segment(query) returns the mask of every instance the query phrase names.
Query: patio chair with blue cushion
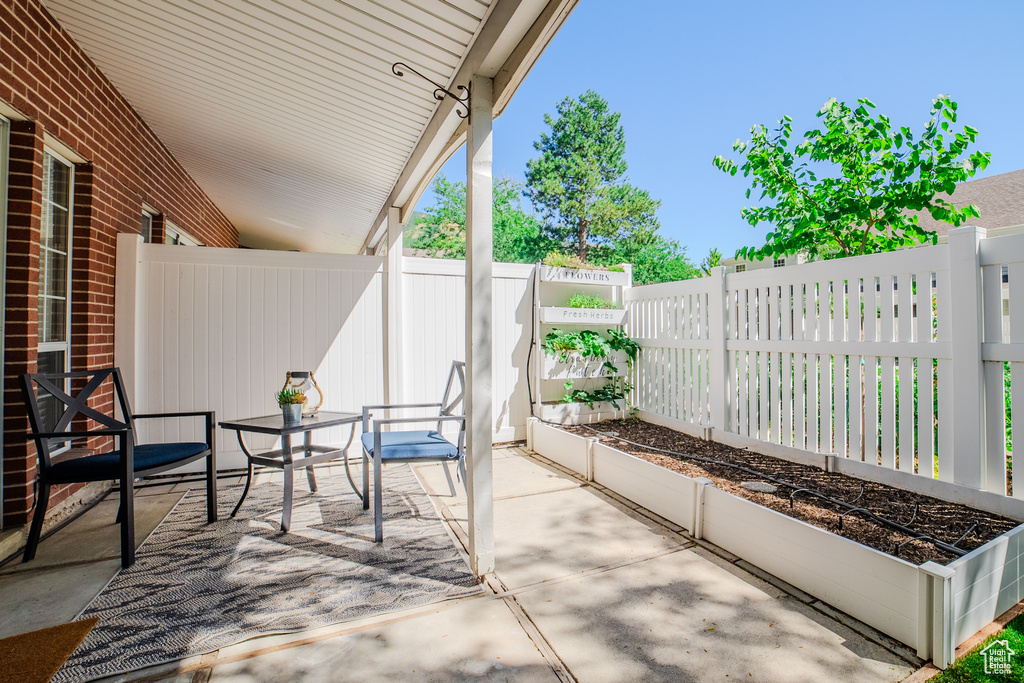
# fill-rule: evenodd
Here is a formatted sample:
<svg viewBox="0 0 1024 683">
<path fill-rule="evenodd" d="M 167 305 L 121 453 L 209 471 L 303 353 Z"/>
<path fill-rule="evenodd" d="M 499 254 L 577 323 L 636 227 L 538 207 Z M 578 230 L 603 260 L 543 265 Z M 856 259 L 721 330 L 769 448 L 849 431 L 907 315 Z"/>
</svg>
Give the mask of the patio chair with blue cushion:
<svg viewBox="0 0 1024 683">
<path fill-rule="evenodd" d="M 214 435 L 215 415 L 213 411 L 135 414 L 131 410 L 119 368 L 107 368 L 98 370 L 58 373 L 25 374 L 22 378 L 22 387 L 27 404 L 31 429 L 28 438 L 35 440 L 38 459 L 38 496 L 23 561 L 33 560 L 38 545 L 52 485 L 117 480 L 121 483 L 118 517 L 121 527 L 121 565 L 126 568 L 134 564 L 135 546 L 133 492 L 135 479 L 172 469 L 206 457 L 207 518 L 211 522 L 216 521 L 216 453 Z M 205 441 L 137 445 L 134 421 L 140 418 L 205 417 Z M 115 404 L 120 409 L 121 419 L 116 419 L 90 406 L 109 379 Z M 80 454 L 80 449 L 62 449 L 70 442 L 101 437 L 103 445 L 97 453 Z M 90 421 L 99 427 L 88 429 Z M 74 386 L 69 393 L 69 382 Z"/>
<path fill-rule="evenodd" d="M 441 462 L 453 497 L 455 489 L 448 466 L 450 462 L 456 462 L 461 479 L 465 483 L 465 413 L 464 408 L 465 362 L 455 361 L 451 365 L 441 403 L 373 405 L 363 407 L 363 432 L 361 439 L 363 454 L 363 508 L 368 509 L 369 468 L 368 461 L 373 460 L 374 486 L 375 542 L 381 542 L 383 538 L 382 507 L 382 465 L 391 463 Z M 437 416 L 373 418 L 372 410 L 392 410 L 437 408 Z M 382 431 L 387 426 L 437 422 L 437 429 L 409 431 Z M 444 424 L 455 423 L 459 429 L 454 443 L 442 435 Z"/>
</svg>

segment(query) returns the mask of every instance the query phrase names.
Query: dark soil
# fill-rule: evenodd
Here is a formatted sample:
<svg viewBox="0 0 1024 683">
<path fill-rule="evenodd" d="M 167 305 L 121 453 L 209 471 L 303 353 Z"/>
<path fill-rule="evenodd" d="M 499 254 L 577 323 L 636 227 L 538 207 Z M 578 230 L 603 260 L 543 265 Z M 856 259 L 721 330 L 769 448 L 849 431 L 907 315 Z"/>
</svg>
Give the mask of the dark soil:
<svg viewBox="0 0 1024 683">
<path fill-rule="evenodd" d="M 724 465 L 708 463 L 653 451 L 627 443 L 623 439 L 661 449 L 740 465 L 799 487 L 811 489 L 862 508 L 956 547 L 970 551 L 1017 526 L 1013 520 L 965 506 L 819 469 L 693 437 L 671 429 L 638 420 L 623 420 L 563 428 L 582 436 L 598 436 L 603 443 L 689 477 L 708 477 L 718 488 L 844 537 L 916 564 L 928 561 L 946 564 L 956 559 L 957 555 L 855 514 L 847 514 L 840 527 L 839 515 L 845 508 L 805 493 L 797 493 L 791 503 L 792 487 L 779 486 L 775 493 L 760 493 L 741 486 L 742 482 L 766 480 Z"/>
</svg>

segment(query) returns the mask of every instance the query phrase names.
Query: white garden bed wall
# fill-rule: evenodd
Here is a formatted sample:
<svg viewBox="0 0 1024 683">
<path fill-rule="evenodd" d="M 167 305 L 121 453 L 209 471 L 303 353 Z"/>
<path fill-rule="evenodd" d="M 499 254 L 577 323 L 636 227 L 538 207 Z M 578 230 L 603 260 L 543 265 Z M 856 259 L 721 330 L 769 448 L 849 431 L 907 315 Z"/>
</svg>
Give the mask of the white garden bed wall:
<svg viewBox="0 0 1024 683">
<path fill-rule="evenodd" d="M 756 504 L 602 444 L 591 438 L 584 438 L 531 419 L 529 448 L 685 528 L 696 538 L 703 538 L 914 648 L 923 659 L 931 658 L 941 669 L 953 661 L 954 648 L 1024 597 L 1024 526 L 1018 527 L 946 566 L 928 562 L 919 567 Z"/>
<path fill-rule="evenodd" d="M 532 418 L 528 427 L 529 442 L 528 447 L 532 450 L 565 467 L 586 476 L 589 470 L 588 463 L 588 440 L 572 434 L 560 429 L 546 425 Z"/>
<path fill-rule="evenodd" d="M 695 501 L 698 482 L 692 478 L 669 470 L 618 450 L 596 442 L 591 449 L 593 480 L 624 497 L 681 526 L 692 533 L 694 529 Z"/>
<path fill-rule="evenodd" d="M 704 492 L 702 537 L 885 633 L 911 646 L 918 646 L 918 606 L 919 572 L 916 566 L 710 486 Z"/>
<path fill-rule="evenodd" d="M 1024 525 L 1014 529 L 949 564 L 948 568 L 957 572 L 952 580 L 953 616 L 952 636 L 956 644 L 961 643 L 1024 598 L 1024 581 L 1021 576 L 1024 569 Z"/>
</svg>

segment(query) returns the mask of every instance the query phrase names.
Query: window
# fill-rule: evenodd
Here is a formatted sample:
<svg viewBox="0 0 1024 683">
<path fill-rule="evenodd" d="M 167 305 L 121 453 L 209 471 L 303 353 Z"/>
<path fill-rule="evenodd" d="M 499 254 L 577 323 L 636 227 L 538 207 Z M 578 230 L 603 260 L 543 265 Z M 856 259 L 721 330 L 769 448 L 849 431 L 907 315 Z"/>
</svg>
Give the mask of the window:
<svg viewBox="0 0 1024 683">
<path fill-rule="evenodd" d="M 65 372 L 69 370 L 70 286 L 72 206 L 74 175 L 73 165 L 47 149 L 44 155 L 38 309 L 38 372 Z M 53 397 L 47 397 L 39 402 L 45 429 L 51 429 L 56 423 L 60 402 Z"/>
<path fill-rule="evenodd" d="M 774 259 L 773 263 L 773 267 L 777 268 L 786 266 L 786 260 L 783 256 L 783 258 L 778 258 Z"/>
<path fill-rule="evenodd" d="M 737 264 L 735 267 L 735 272 L 739 273 L 740 272 L 745 272 L 746 268 L 746 264 Z"/>
<path fill-rule="evenodd" d="M 145 209 L 142 211 L 141 230 L 141 234 L 145 243 L 152 243 L 152 231 L 154 214 Z"/>
<path fill-rule="evenodd" d="M 170 222 L 166 220 L 165 235 L 164 243 L 171 245 L 194 246 L 203 246 L 196 239 L 183 232 Z"/>
</svg>

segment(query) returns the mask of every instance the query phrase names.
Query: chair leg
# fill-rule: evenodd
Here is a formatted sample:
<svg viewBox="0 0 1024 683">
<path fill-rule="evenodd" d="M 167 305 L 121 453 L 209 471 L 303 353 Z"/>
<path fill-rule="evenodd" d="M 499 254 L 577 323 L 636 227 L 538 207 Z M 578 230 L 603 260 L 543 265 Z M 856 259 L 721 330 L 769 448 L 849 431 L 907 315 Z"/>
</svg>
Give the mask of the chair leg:
<svg viewBox="0 0 1024 683">
<path fill-rule="evenodd" d="M 383 538 L 382 518 L 383 514 L 382 505 L 382 463 L 380 455 L 380 449 L 376 449 L 374 456 L 374 508 L 375 530 L 375 542 L 382 542 Z"/>
<path fill-rule="evenodd" d="M 135 558 L 135 539 L 133 493 L 134 478 L 122 477 L 120 481 L 120 492 L 122 513 L 121 526 L 121 562 L 122 568 L 127 568 L 134 564 Z"/>
<path fill-rule="evenodd" d="M 40 488 L 32 523 L 23 558 L 23 562 L 27 562 L 34 559 L 39 541 L 47 507 L 50 493 L 50 483 L 40 480 Z"/>
<path fill-rule="evenodd" d="M 207 511 L 208 523 L 216 522 L 218 518 L 217 499 L 217 488 L 216 475 L 217 471 L 215 450 L 211 450 L 210 454 L 206 459 L 207 476 L 206 479 L 207 489 L 206 493 L 207 497 Z"/>
<path fill-rule="evenodd" d="M 118 509 L 115 520 L 115 524 L 119 524 L 123 521 L 124 517 L 124 513 L 123 502 L 119 500 L 119 504 Z"/>
<path fill-rule="evenodd" d="M 442 465 L 449 487 L 451 496 L 454 497 L 456 496 L 456 492 L 453 480 L 447 462 L 442 461 Z"/>
<path fill-rule="evenodd" d="M 363 495 L 362 500 L 364 510 L 368 510 L 370 505 L 369 500 L 369 459 L 364 449 L 362 456 Z"/>
</svg>

